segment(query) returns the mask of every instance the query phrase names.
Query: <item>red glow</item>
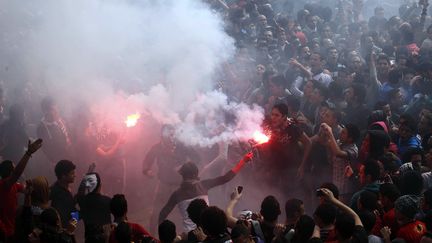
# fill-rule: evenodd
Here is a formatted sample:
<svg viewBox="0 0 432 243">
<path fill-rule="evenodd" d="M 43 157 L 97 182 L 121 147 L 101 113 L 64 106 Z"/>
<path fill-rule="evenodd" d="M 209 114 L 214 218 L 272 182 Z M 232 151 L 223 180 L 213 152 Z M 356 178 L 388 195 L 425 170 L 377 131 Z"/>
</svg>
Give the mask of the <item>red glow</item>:
<svg viewBox="0 0 432 243">
<path fill-rule="evenodd" d="M 269 141 L 270 137 L 259 131 L 255 131 L 253 135 L 253 137 L 254 141 L 258 143 L 259 144 L 267 143 Z"/>
<path fill-rule="evenodd" d="M 138 121 L 141 116 L 138 112 L 134 114 L 128 115 L 126 120 L 125 121 L 126 126 L 128 127 L 132 127 L 136 126 L 136 125 Z"/>
</svg>

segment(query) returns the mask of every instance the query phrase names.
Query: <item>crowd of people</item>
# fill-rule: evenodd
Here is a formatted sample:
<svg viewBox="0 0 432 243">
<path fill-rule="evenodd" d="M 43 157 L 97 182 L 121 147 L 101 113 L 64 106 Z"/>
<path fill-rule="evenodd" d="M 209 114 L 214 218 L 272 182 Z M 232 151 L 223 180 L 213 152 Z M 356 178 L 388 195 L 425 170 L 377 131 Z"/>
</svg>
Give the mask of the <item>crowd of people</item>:
<svg viewBox="0 0 432 243">
<path fill-rule="evenodd" d="M 206 164 L 196 150 L 175 140 L 174 126 L 162 125 L 160 142 L 154 145 L 143 159 L 143 175 L 157 178 L 153 207 L 147 228 L 128 220 L 128 203 L 124 194 L 125 182 L 125 158 L 122 151 L 123 136 L 100 128 L 96 133 L 84 111 L 72 123 L 61 116 L 54 99 L 24 96 L 21 102 L 9 104 L 7 98 L 16 94 L 0 89 L 0 110 L 2 123 L 0 129 L 0 242 L 184 242 L 233 243 L 324 242 L 432 242 L 432 29 L 428 0 L 393 2 L 400 5 L 397 14 L 386 19 L 386 7 L 376 6 L 372 16 L 366 16 L 364 10 L 371 1 L 352 0 L 326 1 L 206 0 L 207 4 L 224 19 L 225 32 L 235 40 L 236 53 L 232 61 L 225 63 L 217 75 L 221 79 L 215 87 L 227 94 L 230 100 L 262 106 L 266 116 L 262 126 L 270 141 L 252 144 L 240 141 L 218 144 L 218 155 Z M 41 176 L 19 182 L 28 163 L 40 148 L 52 167 L 57 180 L 53 183 Z M 235 187 L 227 204 L 213 204 L 208 191 L 232 180 L 238 173 L 243 186 Z M 237 204 L 251 206 L 256 199 L 242 193 L 250 191 L 272 192 L 262 200 L 261 207 L 233 213 Z M 167 219 L 176 205 L 180 210 L 183 223 L 182 228 Z M 84 239 L 77 239 L 75 232 L 79 220 L 84 221 Z M 31 141 L 27 132 L 29 123 L 36 124 L 34 131 L 39 139 Z M 75 194 L 71 189 L 77 175 L 84 175 Z M 37 98 L 41 101 L 42 116 L 34 104 Z M 281 219 L 282 210 L 279 202 L 285 203 L 285 218 Z M 212 174 L 212 179 L 199 179 L 203 173 Z M 22 203 L 18 199 L 18 193 L 25 195 Z"/>
</svg>

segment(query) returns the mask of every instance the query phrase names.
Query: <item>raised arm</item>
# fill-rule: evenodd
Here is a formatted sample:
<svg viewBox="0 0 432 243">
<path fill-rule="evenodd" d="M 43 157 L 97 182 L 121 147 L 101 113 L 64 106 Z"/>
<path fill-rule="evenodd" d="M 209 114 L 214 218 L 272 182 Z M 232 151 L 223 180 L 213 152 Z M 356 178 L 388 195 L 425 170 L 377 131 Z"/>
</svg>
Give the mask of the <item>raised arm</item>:
<svg viewBox="0 0 432 243">
<path fill-rule="evenodd" d="M 4 185 L 8 188 L 12 187 L 18 180 L 21 176 L 24 171 L 25 167 L 26 167 L 28 162 L 32 155 L 34 153 L 39 149 L 41 148 L 42 144 L 42 139 L 38 139 L 32 143 L 31 141 L 28 141 L 28 146 L 27 150 L 19 162 L 9 178 Z"/>
<path fill-rule="evenodd" d="M 233 214 L 234 209 L 240 199 L 242 195 L 242 194 L 238 192 L 237 187 L 236 187 L 230 197 L 231 200 L 229 202 L 226 209 L 226 214 L 228 221 L 227 223 L 228 227 L 233 228 L 236 224 L 238 220 Z"/>
<path fill-rule="evenodd" d="M 342 211 L 346 213 L 352 217 L 354 219 L 356 227 L 357 226 L 363 226 L 359 216 L 349 207 L 334 197 L 333 193 L 329 190 L 325 188 L 320 188 L 322 189 L 318 189 L 323 193 L 323 198 L 334 205 Z"/>
</svg>

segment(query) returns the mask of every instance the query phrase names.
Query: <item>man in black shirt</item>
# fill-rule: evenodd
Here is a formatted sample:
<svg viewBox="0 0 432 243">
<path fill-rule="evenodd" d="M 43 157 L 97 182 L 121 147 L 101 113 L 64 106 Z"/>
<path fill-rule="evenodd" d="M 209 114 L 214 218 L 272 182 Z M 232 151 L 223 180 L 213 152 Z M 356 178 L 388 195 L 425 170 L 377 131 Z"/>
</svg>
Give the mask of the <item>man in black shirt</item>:
<svg viewBox="0 0 432 243">
<path fill-rule="evenodd" d="M 75 205 L 76 203 L 75 199 L 71 192 L 70 188 L 70 184 L 74 183 L 75 177 L 75 170 L 76 166 L 70 161 L 66 160 L 61 160 L 56 164 L 55 169 L 55 173 L 58 180 L 50 187 L 50 194 L 51 206 L 55 208 L 58 212 L 60 216 L 63 228 L 67 227 L 71 218 L 71 212 L 76 211 Z"/>
<path fill-rule="evenodd" d="M 235 167 L 222 176 L 211 179 L 203 180 L 199 180 L 198 175 L 198 169 L 194 163 L 185 163 L 179 171 L 183 178 L 182 183 L 178 189 L 172 193 L 168 201 L 162 209 L 159 216 L 159 223 L 161 223 L 169 214 L 177 204 L 183 217 L 183 222 L 184 230 L 187 231 L 193 230 L 196 226 L 188 217 L 187 209 L 189 205 L 194 199 L 201 198 L 208 203 L 208 190 L 217 186 L 222 185 L 233 179 L 238 172 L 242 169 L 246 162 L 250 161 L 252 157 L 252 153 L 248 153 L 239 161 Z"/>
</svg>

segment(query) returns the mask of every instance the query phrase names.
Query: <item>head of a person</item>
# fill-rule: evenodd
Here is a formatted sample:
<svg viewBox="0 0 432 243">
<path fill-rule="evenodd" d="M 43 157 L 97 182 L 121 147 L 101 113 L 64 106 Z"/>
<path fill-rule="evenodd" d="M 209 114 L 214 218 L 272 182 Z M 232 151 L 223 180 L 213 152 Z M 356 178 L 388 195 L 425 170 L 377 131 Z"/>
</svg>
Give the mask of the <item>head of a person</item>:
<svg viewBox="0 0 432 243">
<path fill-rule="evenodd" d="M 355 222 L 353 218 L 349 215 L 345 214 L 340 214 L 336 217 L 335 224 L 335 229 L 337 237 L 340 241 L 343 241 L 351 238 L 355 230 Z"/>
<path fill-rule="evenodd" d="M 311 237 L 312 236 L 315 225 L 313 218 L 307 215 L 304 215 L 300 216 L 296 223 L 295 228 L 295 233 L 293 237 L 296 241 L 297 242 L 307 242 Z"/>
<path fill-rule="evenodd" d="M 233 242 L 234 243 L 254 243 L 254 240 L 250 231 L 247 225 L 242 221 L 238 221 L 231 231 L 231 238 Z"/>
<path fill-rule="evenodd" d="M 394 203 L 400 195 L 400 192 L 397 186 L 391 183 L 383 183 L 385 184 L 381 184 L 379 190 L 379 198 L 381 203 L 385 209 L 388 209 L 393 208 L 394 204 Z"/>
<path fill-rule="evenodd" d="M 309 63 L 313 71 L 314 70 L 318 70 L 322 68 L 323 62 L 321 54 L 320 54 L 316 52 L 312 53 L 309 59 Z"/>
<path fill-rule="evenodd" d="M 280 205 L 278 201 L 275 197 L 270 195 L 265 198 L 264 199 L 261 204 L 261 207 L 260 212 L 266 222 L 272 222 L 276 221 L 281 213 Z"/>
<path fill-rule="evenodd" d="M 59 116 L 57 108 L 55 103 L 53 99 L 49 97 L 45 97 L 41 102 L 41 108 L 44 115 L 45 119 L 49 122 L 57 121 L 59 118 Z"/>
<path fill-rule="evenodd" d="M 375 225 L 376 221 L 376 216 L 374 212 L 366 210 L 361 210 L 358 215 L 359 216 L 365 230 L 368 234 L 370 234 Z"/>
<path fill-rule="evenodd" d="M 304 205 L 302 200 L 295 198 L 293 198 L 286 201 L 285 206 L 286 219 L 288 220 L 292 220 L 297 221 L 305 212 Z"/>
<path fill-rule="evenodd" d="M 340 142 L 344 144 L 349 144 L 356 143 L 358 140 L 360 136 L 360 131 L 356 125 L 352 124 L 346 124 L 341 131 L 339 138 Z"/>
<path fill-rule="evenodd" d="M 400 197 L 395 201 L 395 216 L 396 220 L 399 225 L 403 225 L 414 220 L 416 215 L 419 211 L 419 198 L 411 195 L 404 195 Z"/>
<path fill-rule="evenodd" d="M 378 198 L 377 194 L 370 191 L 365 190 L 360 193 L 360 197 L 358 199 L 357 205 L 360 210 L 374 211 L 377 207 L 378 202 Z"/>
<path fill-rule="evenodd" d="M 5 160 L 1 162 L 0 167 L 0 176 L 2 179 L 6 178 L 10 176 L 14 170 L 15 167 L 13 162 L 10 160 Z"/>
<path fill-rule="evenodd" d="M 410 138 L 415 135 L 415 134 L 417 130 L 417 125 L 414 119 L 408 119 L 403 122 L 400 123 L 398 133 L 401 139 L 405 140 Z"/>
<path fill-rule="evenodd" d="M 349 66 L 353 72 L 361 72 L 363 67 L 363 63 L 360 57 L 361 56 L 355 55 L 349 59 Z"/>
<path fill-rule="evenodd" d="M 384 18 L 384 8 L 381 6 L 377 6 L 374 10 L 374 15 L 379 18 Z"/>
<path fill-rule="evenodd" d="M 31 201 L 33 205 L 46 205 L 49 201 L 49 193 L 50 195 L 49 183 L 46 177 L 43 176 L 39 176 L 32 179 L 32 187 L 33 187 L 31 195 Z"/>
<path fill-rule="evenodd" d="M 201 224 L 200 220 L 202 212 L 207 208 L 208 208 L 208 206 L 207 202 L 203 199 L 198 198 L 191 201 L 187 208 L 187 212 L 189 217 L 193 223 L 199 226 Z"/>
<path fill-rule="evenodd" d="M 310 80 L 306 82 L 303 88 L 304 97 L 308 99 L 311 99 L 314 89 L 314 85 L 315 85 L 313 80 Z"/>
<path fill-rule="evenodd" d="M 188 163 L 183 164 L 181 168 L 179 170 L 179 174 L 182 175 L 183 179 L 186 180 L 191 180 L 198 179 L 198 168 L 195 163 L 191 162 L 186 162 Z"/>
<path fill-rule="evenodd" d="M 430 112 L 424 112 L 420 118 L 420 120 L 418 124 L 418 130 L 421 135 L 426 135 L 424 134 L 432 133 L 432 113 Z"/>
<path fill-rule="evenodd" d="M 177 235 L 176 231 L 176 227 L 174 223 L 172 221 L 168 220 L 164 220 L 158 227 L 158 231 L 159 237 L 161 243 L 172 243 L 176 237 Z"/>
<path fill-rule="evenodd" d="M 219 208 L 215 206 L 210 206 L 203 211 L 201 215 L 201 219 L 200 219 L 204 233 L 208 236 L 213 237 L 215 237 L 225 233 L 226 232 L 227 222 L 227 217 L 224 211 Z"/>
<path fill-rule="evenodd" d="M 300 99 L 297 98 L 292 96 L 288 96 L 290 97 L 287 97 L 286 101 L 288 109 L 288 113 L 290 117 L 294 117 L 297 112 L 299 112 L 301 104 L 301 103 Z"/>
<path fill-rule="evenodd" d="M 128 206 L 127 201 L 124 195 L 122 194 L 117 194 L 113 196 L 110 202 L 110 209 L 111 213 L 114 217 L 115 218 L 121 218 L 126 216 L 128 210 Z"/>
<path fill-rule="evenodd" d="M 84 176 L 83 181 L 86 191 L 86 192 L 91 193 L 99 193 L 101 190 L 101 180 L 99 174 L 94 172 L 90 172 L 92 173 L 88 173 Z"/>
<path fill-rule="evenodd" d="M 379 74 L 388 74 L 390 69 L 390 60 L 388 56 L 384 54 L 380 54 L 377 59 L 377 70 Z"/>
<path fill-rule="evenodd" d="M 373 159 L 368 159 L 360 169 L 359 174 L 360 183 L 363 185 L 366 185 L 374 182 L 378 180 L 379 180 L 380 176 L 381 169 L 380 165 L 378 161 Z"/>
<path fill-rule="evenodd" d="M 315 83 L 313 92 L 310 99 L 311 103 L 315 105 L 319 105 L 325 101 L 326 101 L 329 95 L 329 92 L 327 87 L 318 83 Z"/>
<path fill-rule="evenodd" d="M 333 183 L 329 182 L 326 182 L 322 184 L 321 185 L 319 188 L 323 188 L 327 189 L 332 192 L 334 197 L 337 199 L 339 199 L 340 192 L 338 187 Z M 325 203 L 326 201 L 325 202 L 322 198 L 321 203 Z"/>
<path fill-rule="evenodd" d="M 395 88 L 389 91 L 388 92 L 388 100 L 390 105 L 394 108 L 398 108 L 402 106 L 404 100 L 402 99 L 404 98 L 402 93 L 400 89 L 399 88 Z"/>
<path fill-rule="evenodd" d="M 344 95 L 345 101 L 349 104 L 355 103 L 358 104 L 363 104 L 366 94 L 366 90 L 364 86 L 360 84 L 353 84 L 345 90 Z"/>
<path fill-rule="evenodd" d="M 412 148 L 408 148 L 406 152 L 402 155 L 402 161 L 405 163 L 411 162 L 414 169 L 420 171 L 421 171 L 421 167 L 423 163 L 424 159 L 424 152 L 422 148 L 418 147 L 414 147 Z"/>
<path fill-rule="evenodd" d="M 341 117 L 342 116 L 340 112 L 334 108 L 329 108 L 322 114 L 321 119 L 321 121 L 325 123 L 331 127 L 335 127 L 336 126 L 340 123 Z"/>
<path fill-rule="evenodd" d="M 278 97 L 283 97 L 285 94 L 285 87 L 284 87 L 286 82 L 285 77 L 282 75 L 278 75 L 271 78 L 269 84 L 269 89 L 272 95 Z"/>
<path fill-rule="evenodd" d="M 315 210 L 314 215 L 313 213 L 315 223 L 321 228 L 330 226 L 334 224 L 335 222 L 336 217 L 337 213 L 337 209 L 334 205 L 327 203 L 321 203 Z"/>
<path fill-rule="evenodd" d="M 423 188 L 423 178 L 420 172 L 413 170 L 411 170 L 404 173 L 403 174 L 400 180 L 400 186 L 399 186 L 402 195 L 415 195 L 420 196 L 422 192 Z"/>
<path fill-rule="evenodd" d="M 376 103 L 374 107 L 375 110 L 382 110 L 384 114 L 385 114 L 387 118 L 390 118 L 392 116 L 390 104 L 388 102 L 384 101 L 380 101 Z"/>
<path fill-rule="evenodd" d="M 283 126 L 286 122 L 288 114 L 288 108 L 286 104 L 280 103 L 274 105 L 271 111 L 271 123 L 273 127 L 278 127 Z"/>
<path fill-rule="evenodd" d="M 57 180 L 65 183 L 70 184 L 74 182 L 75 178 L 75 171 L 76 167 L 74 163 L 72 161 L 66 160 L 61 160 L 56 164 L 55 169 L 55 174 L 57 178 Z"/>
</svg>

